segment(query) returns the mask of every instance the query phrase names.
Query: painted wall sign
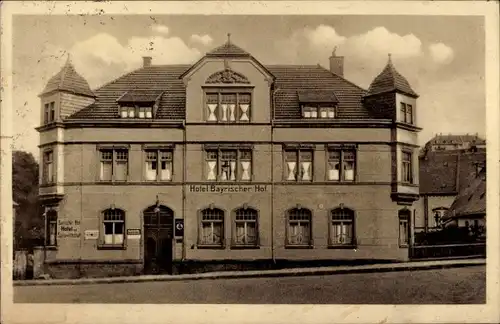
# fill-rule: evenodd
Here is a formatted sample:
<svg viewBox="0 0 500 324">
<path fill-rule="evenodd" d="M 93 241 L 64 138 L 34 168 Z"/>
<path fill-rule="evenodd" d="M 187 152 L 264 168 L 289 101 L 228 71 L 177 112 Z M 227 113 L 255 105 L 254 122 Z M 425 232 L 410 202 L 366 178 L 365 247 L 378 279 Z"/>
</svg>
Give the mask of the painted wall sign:
<svg viewBox="0 0 500 324">
<path fill-rule="evenodd" d="M 182 219 L 175 219 L 175 236 L 183 236 L 184 234 L 184 220 Z"/>
<path fill-rule="evenodd" d="M 80 227 L 80 220 L 60 219 L 58 220 L 57 233 L 57 237 L 60 238 L 78 238 L 81 236 Z"/>
<path fill-rule="evenodd" d="M 127 238 L 130 239 L 140 239 L 141 237 L 141 229 L 127 229 Z"/>
<path fill-rule="evenodd" d="M 85 230 L 84 233 L 85 240 L 94 240 L 98 239 L 99 235 L 99 230 Z"/>
<path fill-rule="evenodd" d="M 193 193 L 213 193 L 217 194 L 232 193 L 258 193 L 267 192 L 267 185 L 217 185 L 189 185 L 188 190 Z"/>
</svg>

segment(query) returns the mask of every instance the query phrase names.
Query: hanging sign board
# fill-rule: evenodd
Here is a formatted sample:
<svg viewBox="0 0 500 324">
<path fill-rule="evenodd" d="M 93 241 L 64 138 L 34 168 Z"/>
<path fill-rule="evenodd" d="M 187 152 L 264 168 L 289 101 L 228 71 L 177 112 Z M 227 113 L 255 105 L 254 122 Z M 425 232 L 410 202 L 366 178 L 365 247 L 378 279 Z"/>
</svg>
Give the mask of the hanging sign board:
<svg viewBox="0 0 500 324">
<path fill-rule="evenodd" d="M 184 236 L 184 219 L 175 219 L 175 236 Z"/>
</svg>

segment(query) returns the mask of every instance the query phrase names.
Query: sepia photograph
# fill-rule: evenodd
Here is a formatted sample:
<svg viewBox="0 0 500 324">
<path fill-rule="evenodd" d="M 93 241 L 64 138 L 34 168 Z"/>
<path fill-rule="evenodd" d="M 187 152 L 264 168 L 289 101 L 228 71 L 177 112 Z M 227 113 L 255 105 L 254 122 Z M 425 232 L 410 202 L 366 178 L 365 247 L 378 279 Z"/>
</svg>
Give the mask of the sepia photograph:
<svg viewBox="0 0 500 324">
<path fill-rule="evenodd" d="M 58 316 L 59 304 L 99 306 L 92 315 L 71 315 L 82 323 L 115 306 L 136 307 L 145 314 L 148 306 L 170 305 L 170 312 L 198 305 L 244 306 L 249 317 L 253 306 L 267 305 L 266 313 L 280 306 L 377 305 L 447 306 L 448 313 L 460 312 L 456 307 L 482 307 L 484 319 L 499 321 L 498 304 L 498 90 L 498 7 L 484 3 L 454 12 L 438 14 L 444 5 L 421 2 L 399 14 L 384 9 L 381 1 L 370 1 L 336 9 L 334 2 L 304 10 L 313 3 L 260 3 L 92 2 L 12 2 L 8 15 L 2 10 L 2 300 L 2 318 L 9 307 L 47 311 L 48 323 L 71 323 L 68 312 Z M 341 315 L 344 322 L 370 321 L 370 312 L 357 308 Z M 7 324 L 37 319 L 9 310 Z M 218 322 L 215 310 L 210 321 L 199 308 L 197 322 Z M 448 320 L 437 308 L 425 318 Z M 418 318 L 393 317 L 388 322 L 416 322 Z M 310 323 L 336 320 L 318 317 Z"/>
</svg>

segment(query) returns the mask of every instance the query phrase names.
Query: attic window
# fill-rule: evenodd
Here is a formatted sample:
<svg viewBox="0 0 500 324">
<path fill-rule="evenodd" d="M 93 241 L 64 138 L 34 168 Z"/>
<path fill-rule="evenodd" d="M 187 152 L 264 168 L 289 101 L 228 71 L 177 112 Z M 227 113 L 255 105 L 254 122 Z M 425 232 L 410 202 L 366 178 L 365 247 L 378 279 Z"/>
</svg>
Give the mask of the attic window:
<svg viewBox="0 0 500 324">
<path fill-rule="evenodd" d="M 307 104 L 302 106 L 302 116 L 305 118 L 313 118 L 330 119 L 335 118 L 336 114 L 336 107 L 331 105 L 309 104 Z"/>
<path fill-rule="evenodd" d="M 121 118 L 134 118 L 145 119 L 143 118 L 151 119 L 152 117 L 153 107 L 147 107 L 141 106 L 143 107 L 135 106 L 124 106 L 120 107 L 120 114 Z"/>
</svg>

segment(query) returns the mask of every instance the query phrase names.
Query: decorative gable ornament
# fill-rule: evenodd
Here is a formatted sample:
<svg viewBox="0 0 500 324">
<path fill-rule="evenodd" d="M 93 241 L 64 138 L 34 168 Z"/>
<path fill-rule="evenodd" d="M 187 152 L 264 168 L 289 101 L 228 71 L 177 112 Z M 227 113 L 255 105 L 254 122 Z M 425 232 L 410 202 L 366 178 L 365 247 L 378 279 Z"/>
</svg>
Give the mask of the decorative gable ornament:
<svg viewBox="0 0 500 324">
<path fill-rule="evenodd" d="M 227 60 L 224 62 L 225 70 L 217 72 L 213 74 L 206 80 L 206 84 L 233 84 L 237 83 L 244 84 L 249 84 L 250 82 L 243 74 L 236 72 L 231 69 Z"/>
</svg>

